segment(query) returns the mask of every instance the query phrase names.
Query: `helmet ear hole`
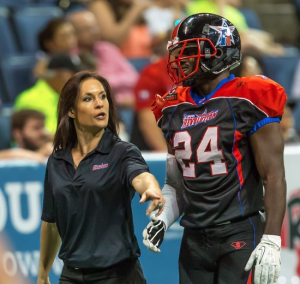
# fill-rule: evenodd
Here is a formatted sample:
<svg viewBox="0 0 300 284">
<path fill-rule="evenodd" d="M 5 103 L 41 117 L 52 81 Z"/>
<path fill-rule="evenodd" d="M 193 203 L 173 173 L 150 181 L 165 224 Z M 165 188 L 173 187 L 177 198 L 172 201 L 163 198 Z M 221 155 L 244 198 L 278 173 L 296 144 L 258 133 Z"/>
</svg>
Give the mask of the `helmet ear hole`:
<svg viewBox="0 0 300 284">
<path fill-rule="evenodd" d="M 217 48 L 217 52 L 215 56 L 217 58 L 218 58 L 222 57 L 223 53 L 223 50 L 221 48 Z"/>
</svg>

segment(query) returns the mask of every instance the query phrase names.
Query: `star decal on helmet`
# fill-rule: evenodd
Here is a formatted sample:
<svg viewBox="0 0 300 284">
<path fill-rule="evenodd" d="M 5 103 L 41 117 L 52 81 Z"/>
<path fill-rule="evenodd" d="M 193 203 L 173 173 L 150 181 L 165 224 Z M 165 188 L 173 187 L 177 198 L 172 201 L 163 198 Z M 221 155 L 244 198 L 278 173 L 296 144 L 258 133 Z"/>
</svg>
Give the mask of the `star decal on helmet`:
<svg viewBox="0 0 300 284">
<path fill-rule="evenodd" d="M 210 26 L 212 25 L 208 26 L 219 33 L 219 37 L 217 42 L 215 45 L 216 47 L 220 45 L 221 46 L 231 46 L 231 44 L 234 44 L 233 32 L 235 29 L 235 27 L 233 26 L 228 26 L 227 22 L 223 18 L 222 26 Z"/>
</svg>

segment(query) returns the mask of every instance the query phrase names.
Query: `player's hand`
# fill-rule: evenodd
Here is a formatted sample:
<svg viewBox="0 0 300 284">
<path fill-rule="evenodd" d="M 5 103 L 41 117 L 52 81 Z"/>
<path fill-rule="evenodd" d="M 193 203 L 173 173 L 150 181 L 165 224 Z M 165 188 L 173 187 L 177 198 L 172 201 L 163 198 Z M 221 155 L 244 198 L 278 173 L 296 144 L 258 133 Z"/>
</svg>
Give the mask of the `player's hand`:
<svg viewBox="0 0 300 284">
<path fill-rule="evenodd" d="M 280 262 L 281 240 L 280 236 L 270 235 L 266 235 L 264 234 L 260 242 L 252 253 L 244 270 L 248 271 L 254 266 L 253 270 L 254 274 L 254 284 L 269 284 L 276 283 L 278 278 L 280 274 L 281 260 Z"/>
<path fill-rule="evenodd" d="M 160 251 L 159 247 L 162 243 L 164 238 L 165 230 L 166 232 L 166 227 L 165 223 L 161 220 L 158 220 L 154 215 L 152 216 L 151 217 L 151 221 L 144 230 L 143 233 L 143 244 L 150 250 L 156 253 L 160 253 Z"/>
</svg>

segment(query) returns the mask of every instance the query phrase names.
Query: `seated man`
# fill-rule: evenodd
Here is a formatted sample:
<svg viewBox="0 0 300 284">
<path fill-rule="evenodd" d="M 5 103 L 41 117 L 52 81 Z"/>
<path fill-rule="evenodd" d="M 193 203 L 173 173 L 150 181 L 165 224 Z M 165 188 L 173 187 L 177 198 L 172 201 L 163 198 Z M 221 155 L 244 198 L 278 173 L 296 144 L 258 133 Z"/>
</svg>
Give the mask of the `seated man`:
<svg viewBox="0 0 300 284">
<path fill-rule="evenodd" d="M 49 60 L 44 79 L 39 79 L 34 86 L 24 91 L 19 95 L 17 96 L 14 107 L 14 110 L 29 109 L 33 109 L 44 113 L 46 117 L 46 127 L 50 134 L 54 134 L 57 126 L 57 107 L 59 99 L 59 95 L 66 82 L 76 73 L 84 69 L 78 57 L 67 54 L 54 54 Z"/>
<path fill-rule="evenodd" d="M 45 116 L 43 113 L 33 110 L 21 110 L 14 113 L 11 118 L 11 130 L 14 144 L 13 148 L 5 150 L 0 151 L 0 159 L 23 159 L 34 160 L 39 162 L 43 162 L 52 152 L 52 144 L 50 140 L 49 136 L 45 128 Z"/>
</svg>

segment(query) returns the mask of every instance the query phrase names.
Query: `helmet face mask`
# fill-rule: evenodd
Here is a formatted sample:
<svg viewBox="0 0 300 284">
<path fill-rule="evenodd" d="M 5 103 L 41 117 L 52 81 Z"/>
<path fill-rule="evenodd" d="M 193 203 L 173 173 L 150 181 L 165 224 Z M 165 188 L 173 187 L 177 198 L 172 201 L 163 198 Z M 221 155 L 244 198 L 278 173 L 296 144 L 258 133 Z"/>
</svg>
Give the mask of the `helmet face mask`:
<svg viewBox="0 0 300 284">
<path fill-rule="evenodd" d="M 212 14 L 201 14 L 203 13 L 189 16 L 181 21 L 175 28 L 173 32 L 171 42 L 170 40 L 167 47 L 169 54 L 167 69 L 168 73 L 175 85 L 184 81 L 185 85 L 194 82 L 197 78 L 208 79 L 214 78 L 219 74 L 228 69 L 232 69 L 239 65 L 241 58 L 241 44 L 238 32 L 232 23 L 220 16 Z"/>
<path fill-rule="evenodd" d="M 197 73 L 199 69 L 199 65 L 201 61 L 201 57 L 205 58 L 205 54 L 201 51 L 201 45 L 203 45 L 203 41 L 206 41 L 211 47 L 214 51 L 213 56 L 217 55 L 217 50 L 209 39 L 205 38 L 196 38 L 194 39 L 186 40 L 175 43 L 175 45 L 171 44 L 169 46 L 169 56 L 168 60 L 167 69 L 169 75 L 175 84 L 178 84 Z"/>
</svg>

